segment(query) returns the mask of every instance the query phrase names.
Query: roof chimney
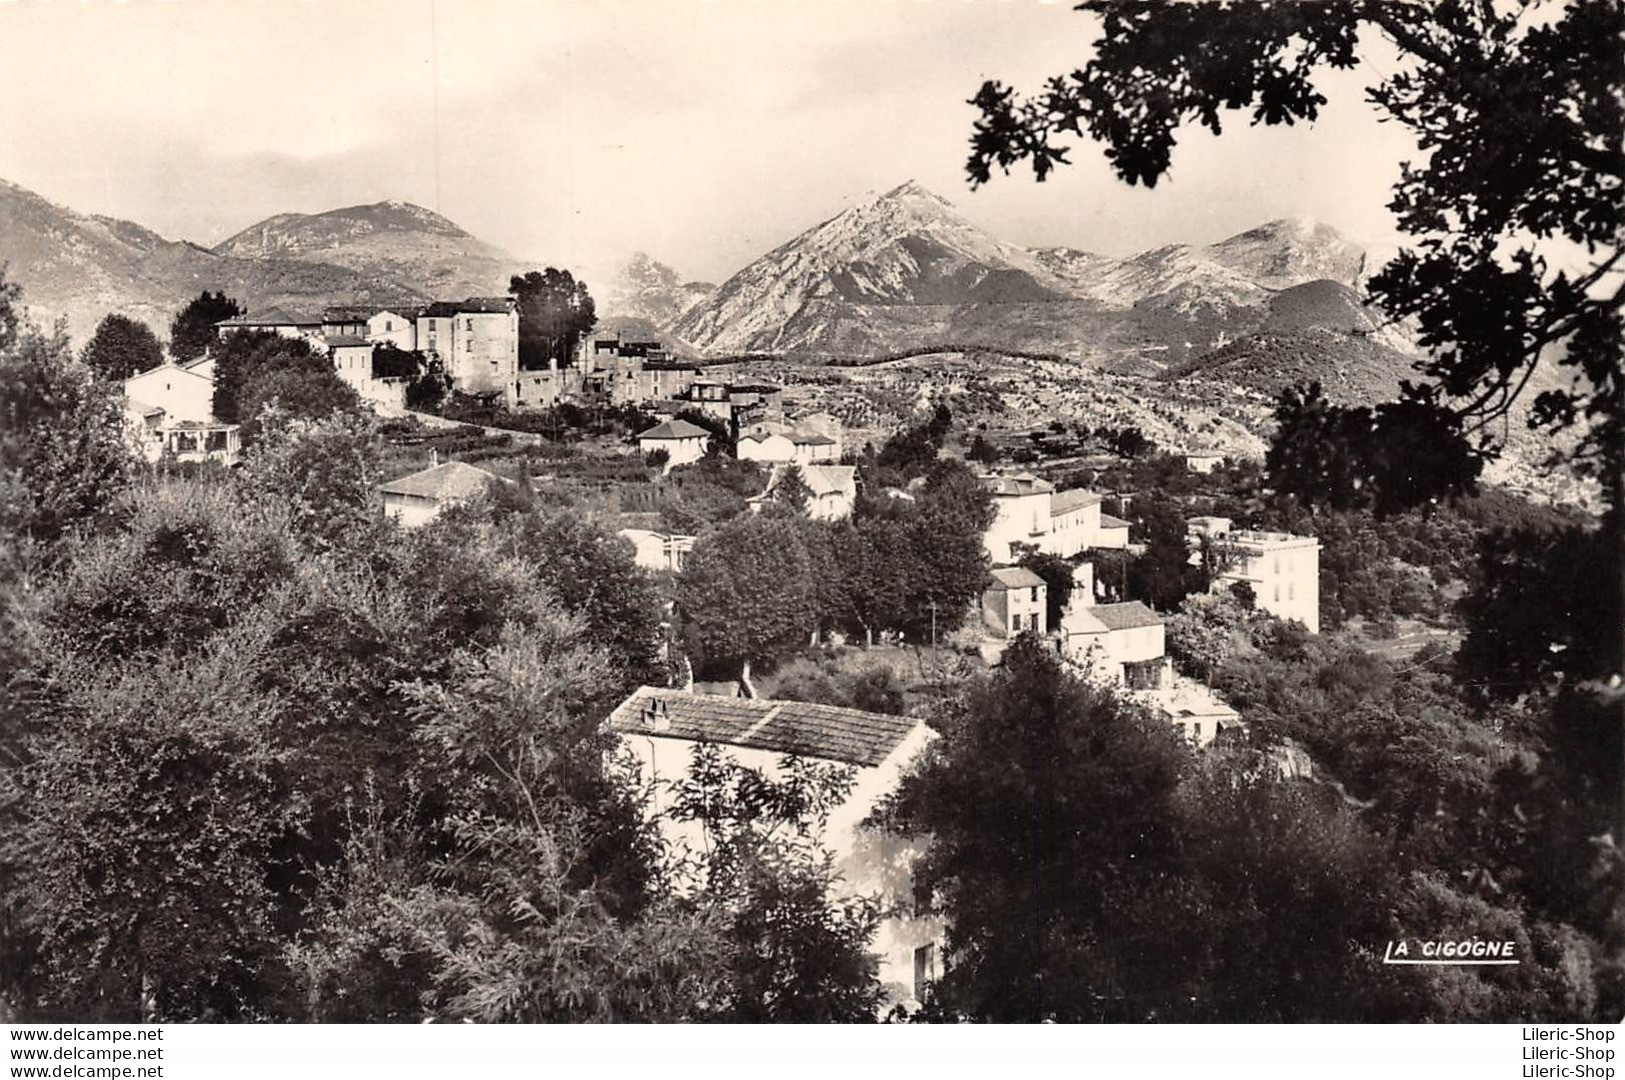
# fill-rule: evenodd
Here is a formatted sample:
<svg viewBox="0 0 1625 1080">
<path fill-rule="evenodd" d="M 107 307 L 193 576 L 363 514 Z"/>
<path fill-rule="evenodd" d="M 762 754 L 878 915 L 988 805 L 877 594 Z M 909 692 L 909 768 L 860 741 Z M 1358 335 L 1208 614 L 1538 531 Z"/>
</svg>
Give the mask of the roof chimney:
<svg viewBox="0 0 1625 1080">
<path fill-rule="evenodd" d="M 438 467 L 439 462 L 437 449 L 431 448 L 430 463 L 430 468 Z"/>
<path fill-rule="evenodd" d="M 661 732 L 669 730 L 671 725 L 665 700 L 659 697 L 651 697 L 646 703 L 644 713 L 645 726 L 652 731 Z"/>
</svg>

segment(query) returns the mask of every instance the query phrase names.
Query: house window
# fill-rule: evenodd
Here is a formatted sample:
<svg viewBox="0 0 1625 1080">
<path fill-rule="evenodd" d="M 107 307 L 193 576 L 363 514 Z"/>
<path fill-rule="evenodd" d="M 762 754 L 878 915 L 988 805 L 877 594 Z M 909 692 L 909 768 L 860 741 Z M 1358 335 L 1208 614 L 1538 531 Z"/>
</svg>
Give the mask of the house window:
<svg viewBox="0 0 1625 1080">
<path fill-rule="evenodd" d="M 914 995 L 917 1000 L 923 1000 L 928 985 L 938 977 L 936 947 L 933 942 L 917 947 L 914 951 Z"/>
<path fill-rule="evenodd" d="M 1198 721 L 1193 724 L 1195 738 L 1199 741 L 1202 736 L 1202 723 Z"/>
<path fill-rule="evenodd" d="M 385 331 L 388 332 L 393 330 L 393 324 L 392 320 L 385 320 Z"/>
<path fill-rule="evenodd" d="M 1281 592 L 1279 584 L 1276 584 L 1273 589 L 1273 600 L 1278 603 L 1281 599 Z"/>
<path fill-rule="evenodd" d="M 471 332 L 473 328 L 472 319 L 468 317 L 465 321 L 465 330 Z"/>
<path fill-rule="evenodd" d="M 1030 600 L 1035 603 L 1038 601 L 1038 587 L 1032 587 L 1030 590 Z"/>
</svg>

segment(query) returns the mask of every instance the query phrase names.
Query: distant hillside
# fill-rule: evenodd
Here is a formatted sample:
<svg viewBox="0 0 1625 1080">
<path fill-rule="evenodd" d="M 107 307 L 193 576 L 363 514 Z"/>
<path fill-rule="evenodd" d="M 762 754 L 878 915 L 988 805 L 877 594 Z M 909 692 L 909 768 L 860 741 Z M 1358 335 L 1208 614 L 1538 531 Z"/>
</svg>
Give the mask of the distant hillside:
<svg viewBox="0 0 1625 1080">
<path fill-rule="evenodd" d="M 174 313 L 199 291 L 221 289 L 254 307 L 281 306 L 300 309 L 351 298 L 365 302 L 426 297 L 425 291 L 394 280 L 383 280 L 331 262 L 279 257 L 239 257 L 210 251 L 193 244 L 168 240 L 137 224 L 113 218 L 82 214 L 54 203 L 16 185 L 0 180 L 0 263 L 7 264 L 7 277 L 23 285 L 25 302 L 34 320 L 47 325 L 64 317 L 75 340 L 85 341 L 103 316 L 115 311 L 148 323 L 162 338 Z"/>
<path fill-rule="evenodd" d="M 522 269 L 519 261 L 499 248 L 479 240 L 439 214 L 407 202 L 389 201 L 310 214 L 279 214 L 255 224 L 214 247 L 215 254 L 255 259 L 287 259 L 325 263 L 349 268 L 370 279 L 395 281 L 430 296 L 445 297 L 505 293 L 510 276 Z"/>
<path fill-rule="evenodd" d="M 1331 400 L 1360 405 L 1394 397 L 1402 379 L 1411 377 L 1416 355 L 1402 335 L 1384 327 L 1350 287 L 1334 281 L 1317 279 L 1272 295 L 1257 327 L 1237 339 L 1170 368 L 1165 377 L 1177 379 L 1205 379 L 1243 387 L 1271 395 L 1295 383 L 1319 382 Z"/>
<path fill-rule="evenodd" d="M 1292 384 L 1319 382 L 1330 400 L 1348 404 L 1367 404 L 1392 398 L 1398 391 L 1400 379 L 1411 377 L 1413 358 L 1359 336 L 1340 331 L 1313 327 L 1248 335 L 1170 371 L 1167 377 L 1185 381 L 1201 379 L 1245 387 L 1271 395 Z"/>
</svg>

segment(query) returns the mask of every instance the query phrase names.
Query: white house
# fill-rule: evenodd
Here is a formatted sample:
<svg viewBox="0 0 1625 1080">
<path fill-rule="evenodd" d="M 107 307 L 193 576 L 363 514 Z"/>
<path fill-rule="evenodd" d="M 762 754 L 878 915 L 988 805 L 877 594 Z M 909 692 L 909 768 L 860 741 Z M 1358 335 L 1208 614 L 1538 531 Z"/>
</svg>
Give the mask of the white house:
<svg viewBox="0 0 1625 1080">
<path fill-rule="evenodd" d="M 1317 538 L 1280 532 L 1239 531 L 1224 534 L 1231 560 L 1230 566 L 1216 575 L 1215 587 L 1226 587 L 1235 581 L 1245 581 L 1253 588 L 1256 605 L 1281 619 L 1299 621 L 1312 633 L 1319 633 L 1319 555 L 1321 546 Z"/>
<path fill-rule="evenodd" d="M 503 479 L 483 469 L 458 461 L 452 461 L 428 467 L 380 486 L 386 515 L 399 521 L 404 527 L 413 528 L 431 521 L 447 508 L 483 493 L 491 483 Z"/>
<path fill-rule="evenodd" d="M 361 394 L 373 377 L 373 344 L 363 337 L 346 335 L 329 335 L 324 340 L 324 344 L 341 380 Z"/>
<path fill-rule="evenodd" d="M 1041 540 L 1039 549 L 1068 559 L 1094 544 L 1100 530 L 1102 496 L 1080 489 L 1054 492 L 1051 497 L 1049 535 Z"/>
<path fill-rule="evenodd" d="M 837 462 L 840 457 L 840 442 L 817 431 L 797 429 L 788 436 L 793 446 L 793 459 L 804 467 L 816 464 Z"/>
<path fill-rule="evenodd" d="M 1212 689 L 1197 681 L 1177 675 L 1166 680 L 1166 685 L 1150 689 L 1131 691 L 1130 697 L 1174 725 L 1176 729 L 1199 748 L 1206 747 L 1222 732 L 1243 726 L 1239 713 L 1219 697 Z"/>
<path fill-rule="evenodd" d="M 161 408 L 171 420 L 209 421 L 213 419 L 213 378 L 193 368 L 166 363 L 132 376 L 124 382 L 125 396 L 130 401 Z"/>
<path fill-rule="evenodd" d="M 1126 528 L 1121 531 L 1102 529 L 1101 495 L 1080 489 L 1057 492 L 1052 484 L 1029 473 L 1010 475 L 992 475 L 982 478 L 993 497 L 996 515 L 983 540 L 993 563 L 1010 563 L 1016 558 L 1012 545 L 1028 545 L 1040 551 L 1068 559 L 1089 548 L 1126 546 Z"/>
<path fill-rule="evenodd" d="M 217 461 L 228 465 L 235 464 L 241 452 L 239 425 L 217 421 L 212 412 L 213 382 L 211 363 L 206 370 L 200 365 L 182 366 L 166 363 L 131 377 L 124 382 L 126 424 L 145 459 L 156 462 L 166 455 L 181 461 Z"/>
<path fill-rule="evenodd" d="M 656 572 L 680 573 L 683 569 L 687 554 L 691 551 L 696 540 L 695 536 L 635 528 L 626 528 L 618 531 L 617 535 L 628 540 L 634 547 L 634 558 L 637 565 Z"/>
<path fill-rule="evenodd" d="M 853 514 L 856 498 L 856 467 L 830 464 L 810 464 L 802 466 L 801 470 L 809 492 L 807 511 L 809 517 L 819 520 L 844 520 Z"/>
<path fill-rule="evenodd" d="M 674 419 L 659 424 L 639 434 L 638 439 L 640 450 L 646 454 L 663 449 L 668 456 L 664 471 L 669 472 L 672 468 L 697 461 L 704 457 L 711 437 L 708 431 L 686 420 Z"/>
<path fill-rule="evenodd" d="M 812 834 L 834 857 L 838 888 L 846 896 L 875 896 L 886 914 L 871 945 L 879 960 L 879 976 L 894 1003 L 917 1002 L 925 978 L 934 976 L 943 926 L 934 916 L 916 916 L 912 869 L 916 851 L 905 843 L 863 825 L 865 818 L 896 788 L 906 768 L 934 735 L 921 720 L 810 703 L 716 696 L 643 686 L 613 711 L 604 724 L 633 755 L 650 790 L 649 812 L 673 850 L 704 858 L 703 832 L 695 823 L 671 819 L 672 783 L 688 779 L 695 746 L 705 743 L 721 747 L 738 764 L 775 778 L 789 757 L 852 769 L 854 783 L 848 796 Z"/>
<path fill-rule="evenodd" d="M 993 563 L 1006 564 L 1013 561 L 1012 543 L 1037 545 L 1049 534 L 1051 523 L 1051 502 L 1054 486 L 1047 481 L 1024 473 L 1012 476 L 989 476 L 984 479 L 993 497 L 996 516 L 984 536 L 984 544 Z"/>
<path fill-rule="evenodd" d="M 743 436 L 738 440 L 736 455 L 739 460 L 753 461 L 771 464 L 785 464 L 796 460 L 796 445 L 787 434 L 760 430 Z"/>
<path fill-rule="evenodd" d="M 375 344 L 389 344 L 406 351 L 414 351 L 417 347 L 415 311 L 408 314 L 392 309 L 382 309 L 370 315 L 366 321 L 365 337 Z"/>
<path fill-rule="evenodd" d="M 456 388 L 467 393 L 500 393 L 509 405 L 516 404 L 516 378 L 518 374 L 518 325 L 517 302 L 513 297 L 472 297 L 464 300 L 435 302 L 417 314 L 415 327 L 416 349 L 439 359 Z"/>
<path fill-rule="evenodd" d="M 1069 659 L 1092 668 L 1104 682 L 1133 689 L 1151 689 L 1163 684 L 1166 664 L 1165 630 L 1162 618 L 1137 600 L 1121 603 L 1098 605 L 1071 602 L 1063 616 L 1061 634 L 1062 653 Z"/>
<path fill-rule="evenodd" d="M 1129 522 L 1101 512 L 1093 539 L 1089 546 L 1093 548 L 1123 550 L 1129 546 Z"/>
<path fill-rule="evenodd" d="M 1043 579 L 1029 569 L 1022 567 L 1001 567 L 991 571 L 992 585 L 982 594 L 981 603 L 984 626 L 999 638 L 1012 638 L 1023 631 L 1041 635 L 1047 634 L 1047 586 Z"/>
</svg>

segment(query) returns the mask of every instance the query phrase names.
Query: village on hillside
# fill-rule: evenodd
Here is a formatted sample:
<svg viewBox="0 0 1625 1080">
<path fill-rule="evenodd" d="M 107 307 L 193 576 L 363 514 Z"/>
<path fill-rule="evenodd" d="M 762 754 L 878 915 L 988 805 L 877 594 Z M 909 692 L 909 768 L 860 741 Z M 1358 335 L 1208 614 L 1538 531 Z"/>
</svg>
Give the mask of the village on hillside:
<svg viewBox="0 0 1625 1080">
<path fill-rule="evenodd" d="M 1083 3 L 1078 67 L 1022 90 L 982 71 L 1032 27 L 1016 76 L 1050 60 L 1047 5 L 932 10 L 959 38 L 886 14 L 786 24 L 749 12 L 718 37 L 711 13 L 504 10 L 503 20 L 367 20 L 368 72 L 310 87 L 258 53 L 275 33 L 198 29 L 197 50 L 103 45 L 107 81 L 136 97 L 131 57 L 196 77 L 170 86 L 205 139 L 135 123 L 104 96 L 79 110 L 115 119 L 90 167 L 50 157 L 62 117 L 20 125 L 26 169 L 1 152 L 0 225 L 0 1025 L 133 1031 L 253 1024 L 447 1032 L 478 1024 L 1202 1024 L 1196 1068 L 1232 1025 L 1349 1024 L 1603 1025 L 1625 1008 L 1625 390 L 1621 272 L 1621 2 L 1132 5 Z M 238 119 L 217 108 L 223 56 L 277 100 Z M 299 41 L 353 50 L 358 25 L 312 5 Z M 1291 1041 L 1247 1060 L 1302 1071 Z M 796 1067 L 848 1067 L 815 1047 Z"/>
</svg>

